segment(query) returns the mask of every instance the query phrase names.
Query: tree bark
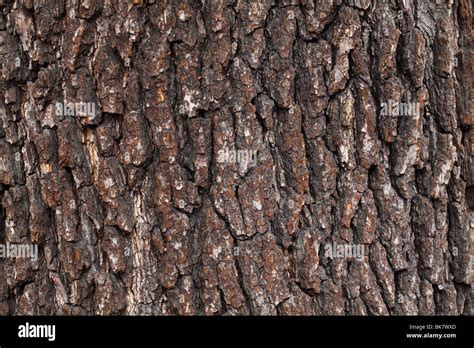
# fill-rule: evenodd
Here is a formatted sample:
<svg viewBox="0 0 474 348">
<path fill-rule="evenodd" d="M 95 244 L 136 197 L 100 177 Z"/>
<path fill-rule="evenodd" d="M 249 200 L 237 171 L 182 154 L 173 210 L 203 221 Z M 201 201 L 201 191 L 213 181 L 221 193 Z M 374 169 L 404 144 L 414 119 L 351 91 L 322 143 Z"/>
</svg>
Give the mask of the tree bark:
<svg viewBox="0 0 474 348">
<path fill-rule="evenodd" d="M 471 314 L 470 251 L 474 204 L 474 138 L 472 110 L 472 6 L 469 0 L 277 0 L 132 0 L 0 0 L 0 89 L 4 97 L 0 99 L 0 244 L 38 244 L 39 259 L 12 257 L 0 259 L 0 314 L 270 315 L 398 315 Z"/>
</svg>

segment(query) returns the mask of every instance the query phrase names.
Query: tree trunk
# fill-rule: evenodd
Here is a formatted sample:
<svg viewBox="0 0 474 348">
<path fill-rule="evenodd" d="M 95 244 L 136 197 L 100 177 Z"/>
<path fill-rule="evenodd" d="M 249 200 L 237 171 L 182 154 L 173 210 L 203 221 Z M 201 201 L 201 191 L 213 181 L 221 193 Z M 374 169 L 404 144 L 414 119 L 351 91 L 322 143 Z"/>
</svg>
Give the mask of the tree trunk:
<svg viewBox="0 0 474 348">
<path fill-rule="evenodd" d="M 5 257 L 0 260 L 0 314 L 311 315 L 471 314 L 470 239 L 474 205 L 474 137 L 472 111 L 472 6 L 470 0 L 256 0 L 123 0 L 0 0 L 1 97 L 0 102 L 0 242 L 7 247 L 15 244 L 38 245 L 39 258 Z"/>
</svg>

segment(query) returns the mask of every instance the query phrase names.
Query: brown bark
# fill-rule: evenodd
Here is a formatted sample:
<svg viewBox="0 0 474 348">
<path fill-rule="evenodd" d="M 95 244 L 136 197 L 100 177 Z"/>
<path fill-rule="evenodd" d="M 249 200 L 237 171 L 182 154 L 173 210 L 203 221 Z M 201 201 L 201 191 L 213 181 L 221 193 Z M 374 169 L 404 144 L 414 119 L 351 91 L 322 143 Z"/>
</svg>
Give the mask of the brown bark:
<svg viewBox="0 0 474 348">
<path fill-rule="evenodd" d="M 0 258 L 0 314 L 297 315 L 471 314 L 470 239 L 473 224 L 474 138 L 472 111 L 472 6 L 469 0 L 416 1 L 322 0 L 147 0 L 119 1 L 105 0 L 0 0 L 0 122 L 0 243 L 39 245 L 39 259 Z M 333 257 L 326 252 L 331 245 L 361 246 L 364 254 L 360 260 L 347 254 Z M 416 104 L 421 112 L 384 113 L 384 103 Z M 74 116 L 56 111 L 56 103 L 75 105 Z M 96 106 L 96 113 L 79 112 L 78 103 Z M 236 150 L 237 158 L 222 156 Z"/>
</svg>

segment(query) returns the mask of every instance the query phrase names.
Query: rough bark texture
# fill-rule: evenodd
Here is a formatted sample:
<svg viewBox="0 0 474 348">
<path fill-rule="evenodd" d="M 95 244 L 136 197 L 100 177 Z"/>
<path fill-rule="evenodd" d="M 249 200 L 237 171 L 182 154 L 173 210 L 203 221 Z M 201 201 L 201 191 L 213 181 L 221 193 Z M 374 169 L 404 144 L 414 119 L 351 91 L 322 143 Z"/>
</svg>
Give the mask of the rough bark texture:
<svg viewBox="0 0 474 348">
<path fill-rule="evenodd" d="M 0 198 L 1 204 L 0 243 L 39 244 L 39 259 L 0 258 L 0 314 L 280 315 L 356 315 L 471 314 L 470 257 L 474 202 L 474 121 L 472 117 L 472 6 L 470 0 L 276 0 L 119 0 L 0 0 Z M 363 260 L 327 256 L 324 247 L 330 243 L 365 246 Z M 381 104 L 390 101 L 420 104 L 420 114 L 398 118 L 381 112 Z M 97 113 L 65 116 L 54 111 L 56 103 L 95 103 Z M 256 163 L 218 160 L 220 153 L 227 150 L 257 151 Z"/>
</svg>

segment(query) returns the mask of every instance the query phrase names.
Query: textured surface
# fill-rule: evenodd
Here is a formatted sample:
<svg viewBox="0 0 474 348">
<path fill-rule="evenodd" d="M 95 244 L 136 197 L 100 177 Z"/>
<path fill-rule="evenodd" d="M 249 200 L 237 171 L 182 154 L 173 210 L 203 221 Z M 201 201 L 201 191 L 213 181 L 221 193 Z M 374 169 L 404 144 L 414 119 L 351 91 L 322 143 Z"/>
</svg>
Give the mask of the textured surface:
<svg viewBox="0 0 474 348">
<path fill-rule="evenodd" d="M 472 117 L 472 6 L 469 0 L 408 1 L 330 0 L 233 1 L 229 0 L 122 0 L 0 0 L 0 223 L 0 243 L 33 243 L 39 245 L 39 260 L 0 258 L 0 314 L 121 314 L 186 315 L 247 314 L 260 315 L 471 314 L 470 257 L 474 202 L 474 121 Z M 326 245 L 363 245 L 362 258 L 328 257 Z M 56 103 L 93 103 L 96 112 L 65 115 L 56 113 Z M 383 104 L 392 102 L 417 103 L 420 112 L 398 116 L 383 111 Z M 234 159 L 219 158 L 225 152 L 234 151 Z"/>
</svg>

